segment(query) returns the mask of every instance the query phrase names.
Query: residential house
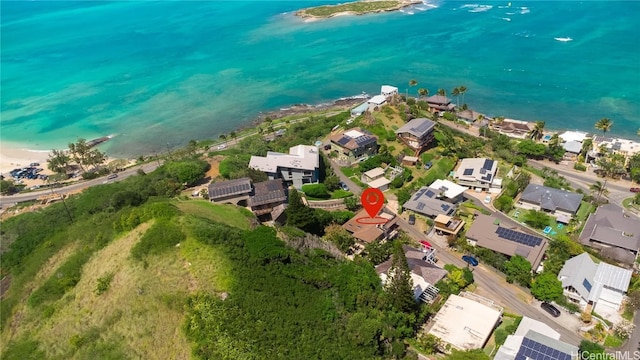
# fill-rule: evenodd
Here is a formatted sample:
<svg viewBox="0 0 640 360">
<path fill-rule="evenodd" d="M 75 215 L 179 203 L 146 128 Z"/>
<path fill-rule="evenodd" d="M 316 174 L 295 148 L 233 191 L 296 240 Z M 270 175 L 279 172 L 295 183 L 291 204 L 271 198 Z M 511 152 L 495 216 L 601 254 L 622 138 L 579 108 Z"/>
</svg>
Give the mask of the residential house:
<svg viewBox="0 0 640 360">
<path fill-rule="evenodd" d="M 496 179 L 496 175 L 498 168 L 498 161 L 485 158 L 466 158 L 461 160 L 454 175 L 455 178 L 460 185 L 483 190 L 498 189 L 501 187 L 501 179 Z"/>
<path fill-rule="evenodd" d="M 592 135 L 588 133 L 579 131 L 566 131 L 557 135 L 564 142 L 569 142 L 573 141 L 581 143 L 588 138 L 591 138 Z"/>
<path fill-rule="evenodd" d="M 429 302 L 433 301 L 438 294 L 439 290 L 434 285 L 447 275 L 447 271 L 427 261 L 427 253 L 409 246 L 403 245 L 403 249 L 406 257 L 412 280 L 414 294 L 414 298 L 418 301 Z M 376 266 L 376 270 L 382 281 L 383 285 L 387 283 L 388 273 L 391 268 L 393 259 L 390 259 Z"/>
<path fill-rule="evenodd" d="M 468 188 L 455 183 L 448 180 L 441 179 L 437 179 L 428 187 L 435 191 L 439 191 L 441 195 L 441 199 L 445 201 L 449 202 L 453 204 L 457 204 L 465 200 L 463 194 Z"/>
<path fill-rule="evenodd" d="M 383 95 L 376 95 L 367 101 L 369 111 L 374 111 L 377 107 L 378 109 L 387 103 L 387 97 Z"/>
<path fill-rule="evenodd" d="M 497 351 L 494 360 L 523 360 L 521 359 L 575 360 L 579 359 L 579 350 L 577 346 L 560 341 L 560 334 L 549 326 L 539 321 L 524 316 L 514 334 L 507 337 L 504 343 Z"/>
<path fill-rule="evenodd" d="M 484 117 L 484 115 L 478 112 L 469 109 L 465 109 L 467 110 L 460 111 L 456 113 L 458 120 L 463 121 L 469 124 L 472 124 L 477 120 L 482 117 Z"/>
<path fill-rule="evenodd" d="M 331 151 L 335 153 L 338 161 L 347 164 L 353 164 L 376 154 L 378 149 L 377 138 L 367 131 L 360 128 L 353 128 L 341 133 L 337 133 L 330 136 L 331 147 Z"/>
<path fill-rule="evenodd" d="M 452 294 L 442 306 L 433 319 L 434 322 L 428 334 L 438 337 L 445 345 L 449 345 L 451 348 L 463 351 L 483 348 L 499 322 L 502 316 L 504 309 L 496 304 L 491 300 L 482 297 L 468 292 L 463 292 L 458 295 Z"/>
<path fill-rule="evenodd" d="M 640 247 L 640 219 L 632 215 L 627 213 L 619 206 L 612 204 L 607 204 L 601 206 L 593 213 L 588 218 L 579 237 L 579 241 L 584 245 L 600 249 L 603 255 L 621 262 L 628 264 L 633 264 L 638 254 Z"/>
<path fill-rule="evenodd" d="M 547 240 L 539 236 L 531 235 L 520 230 L 519 228 L 506 225 L 501 227 L 499 219 L 479 213 L 471 226 L 467 231 L 466 236 L 468 243 L 474 246 L 482 247 L 509 256 L 519 255 L 527 259 L 532 266 L 532 270 L 537 270 L 543 258 L 545 252 L 548 246 Z"/>
<path fill-rule="evenodd" d="M 563 143 L 562 146 L 564 148 L 565 152 L 564 158 L 568 160 L 575 160 L 582 150 L 582 143 L 574 140 Z"/>
<path fill-rule="evenodd" d="M 381 213 L 374 218 L 370 217 L 364 208 L 342 226 L 342 227 L 352 234 L 359 243 L 364 244 L 388 239 L 392 239 L 398 234 L 398 230 L 399 225 L 397 224 L 398 218 L 393 214 L 383 209 Z"/>
<path fill-rule="evenodd" d="M 593 310 L 602 316 L 613 315 L 619 311 L 630 282 L 632 271 L 602 262 L 596 263 L 588 253 L 583 253 L 566 261 L 557 278 L 562 282 L 564 293 L 568 299 L 580 305 L 581 309 Z"/>
<path fill-rule="evenodd" d="M 435 230 L 440 233 L 448 235 L 457 235 L 464 226 L 465 222 L 462 219 L 445 215 L 444 214 L 440 214 L 435 217 L 434 224 Z"/>
<path fill-rule="evenodd" d="M 351 115 L 352 117 L 356 117 L 367 111 L 369 109 L 369 105 L 368 102 L 363 102 L 363 103 L 351 109 Z"/>
<path fill-rule="evenodd" d="M 208 193 L 210 201 L 217 203 L 225 203 L 242 206 L 247 206 L 252 190 L 251 182 L 250 178 L 242 178 L 233 180 L 217 182 L 213 182 L 208 185 Z"/>
<path fill-rule="evenodd" d="M 398 139 L 415 151 L 417 155 L 428 147 L 434 137 L 435 122 L 425 118 L 418 118 L 411 120 L 395 131 Z"/>
<path fill-rule="evenodd" d="M 517 203 L 520 208 L 537 210 L 546 212 L 555 217 L 558 222 L 568 224 L 571 219 L 576 213 L 580 206 L 584 195 L 576 193 L 549 187 L 535 184 L 529 184 L 522 193 Z"/>
<path fill-rule="evenodd" d="M 410 210 L 416 213 L 432 218 L 434 218 L 438 215 L 442 214 L 452 216 L 456 209 L 456 205 L 441 199 L 441 191 L 428 188 L 430 187 L 423 186 L 415 193 L 412 196 L 402 207 L 406 210 Z"/>
<path fill-rule="evenodd" d="M 287 194 L 282 179 L 275 179 L 253 184 L 253 192 L 249 201 L 249 205 L 253 213 L 262 221 L 277 221 L 284 212 L 287 201 Z"/>
<path fill-rule="evenodd" d="M 592 157 L 597 157 L 593 155 L 600 152 L 601 147 L 605 148 L 609 152 L 623 155 L 625 158 L 626 166 L 629 158 L 639 152 L 640 152 L 640 142 L 635 141 L 631 140 L 612 137 L 598 136 L 594 136 L 593 143 L 593 150 L 591 153 Z"/>
<path fill-rule="evenodd" d="M 388 190 L 391 181 L 385 177 L 385 170 L 379 167 L 377 167 L 366 172 L 361 175 L 361 181 L 369 186 L 369 187 L 378 189 L 382 191 Z"/>
<path fill-rule="evenodd" d="M 381 95 L 385 97 L 388 97 L 399 94 L 398 93 L 398 88 L 393 86 L 387 85 L 382 85 L 381 88 Z"/>
<path fill-rule="evenodd" d="M 511 119 L 502 119 L 504 120 L 492 122 L 491 126 L 493 130 L 510 137 L 514 138 L 523 139 L 528 138 L 530 134 L 534 127 L 534 124 L 526 121 L 515 120 Z"/>
<path fill-rule="evenodd" d="M 451 99 L 445 96 L 439 95 L 433 95 L 426 98 L 425 100 L 427 103 L 431 112 L 452 111 L 455 109 L 455 105 L 451 103 Z"/>
<path fill-rule="evenodd" d="M 317 147 L 305 145 L 298 145 L 291 147 L 288 154 L 276 152 L 268 152 L 266 157 L 258 156 L 251 156 L 249 167 L 266 173 L 270 180 L 282 178 L 287 186 L 292 185 L 299 190 L 305 184 L 317 183 L 319 174 L 319 152 Z"/>
</svg>

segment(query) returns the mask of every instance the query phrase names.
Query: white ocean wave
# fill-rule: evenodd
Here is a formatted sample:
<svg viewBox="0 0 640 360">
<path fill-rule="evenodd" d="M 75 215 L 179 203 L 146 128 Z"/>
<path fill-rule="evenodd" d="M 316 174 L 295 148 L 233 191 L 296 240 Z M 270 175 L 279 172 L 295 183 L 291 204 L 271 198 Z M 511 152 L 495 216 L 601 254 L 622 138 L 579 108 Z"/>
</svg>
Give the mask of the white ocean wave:
<svg viewBox="0 0 640 360">
<path fill-rule="evenodd" d="M 520 14 L 525 14 L 530 13 L 530 10 L 526 7 L 521 7 L 520 10 L 521 8 Z"/>
<path fill-rule="evenodd" d="M 572 41 L 574 40 L 570 37 L 555 37 L 554 39 L 561 42 L 567 42 Z"/>
<path fill-rule="evenodd" d="M 461 5 L 461 9 L 469 9 L 468 12 L 474 13 L 481 12 L 485 12 L 493 8 L 493 6 L 492 5 L 472 4 L 466 4 L 462 6 Z"/>
<path fill-rule="evenodd" d="M 506 17 L 502 17 L 504 18 L 500 18 L 508 22 L 512 21 L 511 20 L 511 18 Z"/>
</svg>

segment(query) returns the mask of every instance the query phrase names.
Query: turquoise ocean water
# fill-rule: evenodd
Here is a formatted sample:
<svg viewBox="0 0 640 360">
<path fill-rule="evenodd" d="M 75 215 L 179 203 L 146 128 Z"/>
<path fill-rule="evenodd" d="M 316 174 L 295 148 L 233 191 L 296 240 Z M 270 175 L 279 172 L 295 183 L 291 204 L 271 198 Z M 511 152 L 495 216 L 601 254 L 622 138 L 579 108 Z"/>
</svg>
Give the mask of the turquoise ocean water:
<svg viewBox="0 0 640 360">
<path fill-rule="evenodd" d="M 606 116 L 615 122 L 611 133 L 635 139 L 640 120 L 640 1 L 520 1 L 488 2 L 433 0 L 401 12 L 345 17 L 307 23 L 291 15 L 296 9 L 328 2 L 274 1 L 183 1 L 177 2 L 1 1 L 1 124 L 1 139 L 38 150 L 64 146 L 78 137 L 93 138 L 110 134 L 119 135 L 105 146 L 109 154 L 134 156 L 184 144 L 191 139 L 216 138 L 221 134 L 251 123 L 259 112 L 299 103 L 318 103 L 363 92 L 378 93 L 380 84 L 396 85 L 404 92 L 411 78 L 431 92 L 466 85 L 465 103 L 486 114 L 526 120 L 545 120 L 548 128 L 593 130 L 594 121 Z M 562 42 L 555 38 L 572 38 Z"/>
</svg>

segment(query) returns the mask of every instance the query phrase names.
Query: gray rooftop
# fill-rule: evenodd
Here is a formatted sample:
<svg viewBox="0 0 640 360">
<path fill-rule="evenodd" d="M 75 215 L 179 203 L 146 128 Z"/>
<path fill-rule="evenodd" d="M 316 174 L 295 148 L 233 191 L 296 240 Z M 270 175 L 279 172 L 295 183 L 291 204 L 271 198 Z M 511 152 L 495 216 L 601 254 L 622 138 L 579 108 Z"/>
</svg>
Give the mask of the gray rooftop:
<svg viewBox="0 0 640 360">
<path fill-rule="evenodd" d="M 520 200 L 539 205 L 542 209 L 550 211 L 561 210 L 573 213 L 577 211 L 580 206 L 583 196 L 584 195 L 571 192 L 553 188 L 535 184 L 529 184 L 523 192 L 521 196 Z"/>
<path fill-rule="evenodd" d="M 269 151 L 265 157 L 257 156 L 251 156 L 249 167 L 261 171 L 269 173 L 276 173 L 279 168 L 285 168 L 298 169 L 312 171 L 319 167 L 319 152 L 316 146 L 298 145 L 290 148 L 289 154 L 285 154 L 277 152 L 273 152 Z"/>
<path fill-rule="evenodd" d="M 456 209 L 455 205 L 439 199 L 438 197 L 440 192 L 429 188 L 423 185 L 416 193 L 414 193 L 410 200 L 403 205 L 403 208 L 414 211 L 421 214 L 432 217 L 440 214 L 451 215 Z"/>
<path fill-rule="evenodd" d="M 577 141 L 568 141 L 562 145 L 564 149 L 568 152 L 574 153 L 577 154 L 581 152 L 582 148 L 582 143 Z"/>
<path fill-rule="evenodd" d="M 447 275 L 447 271 L 422 259 L 426 255 L 419 250 L 403 244 L 403 248 L 410 271 L 421 277 L 427 282 L 432 285 L 435 285 L 436 283 Z M 378 274 L 385 273 L 391 268 L 392 262 L 392 258 L 375 267 Z"/>
<path fill-rule="evenodd" d="M 566 261 L 558 276 L 564 288 L 571 286 L 577 291 L 583 299 L 588 300 L 597 301 L 603 287 L 611 288 L 623 292 L 627 291 L 631 277 L 632 271 L 603 262 L 597 264 L 593 261 L 588 253 L 583 253 Z"/>
<path fill-rule="evenodd" d="M 251 182 L 249 178 L 242 178 L 238 179 L 214 183 L 211 183 L 208 188 L 209 196 L 210 199 L 215 201 L 216 199 L 230 197 L 244 194 L 248 195 L 252 190 L 251 186 Z"/>
<path fill-rule="evenodd" d="M 455 173 L 455 178 L 467 181 L 478 181 L 476 182 L 491 184 L 497 171 L 498 165 L 498 161 L 486 158 L 466 158 L 461 160 L 459 165 Z"/>
<path fill-rule="evenodd" d="M 425 118 L 417 118 L 413 119 L 395 131 L 397 135 L 398 134 L 403 133 L 408 133 L 416 137 L 421 138 L 433 131 L 435 124 L 433 121 Z"/>
<path fill-rule="evenodd" d="M 285 190 L 282 179 L 277 179 L 273 180 L 270 180 L 254 184 L 254 195 L 250 197 L 250 203 L 251 207 L 282 202 L 285 202 L 287 198 Z"/>
<path fill-rule="evenodd" d="M 427 103 L 437 104 L 446 105 L 450 103 L 451 103 L 451 99 L 447 98 L 449 97 L 438 95 L 433 95 L 426 98 Z"/>
<path fill-rule="evenodd" d="M 590 215 L 580 235 L 579 239 L 583 244 L 590 245 L 590 241 L 598 241 L 598 242 L 637 252 L 640 247 L 640 219 L 624 212 L 622 208 L 614 204 L 609 204 L 598 207 L 597 211 Z"/>
</svg>

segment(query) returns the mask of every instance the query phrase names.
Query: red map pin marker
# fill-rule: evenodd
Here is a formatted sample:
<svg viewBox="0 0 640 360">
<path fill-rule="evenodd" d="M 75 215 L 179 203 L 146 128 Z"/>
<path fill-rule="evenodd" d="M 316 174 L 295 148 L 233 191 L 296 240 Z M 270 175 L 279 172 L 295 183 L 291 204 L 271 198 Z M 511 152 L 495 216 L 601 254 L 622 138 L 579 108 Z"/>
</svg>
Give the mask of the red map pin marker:
<svg viewBox="0 0 640 360">
<path fill-rule="evenodd" d="M 378 213 L 384 205 L 384 196 L 382 192 L 378 189 L 374 188 L 367 188 L 362 192 L 361 197 L 361 203 L 364 208 L 371 218 L 376 217 Z"/>
</svg>

